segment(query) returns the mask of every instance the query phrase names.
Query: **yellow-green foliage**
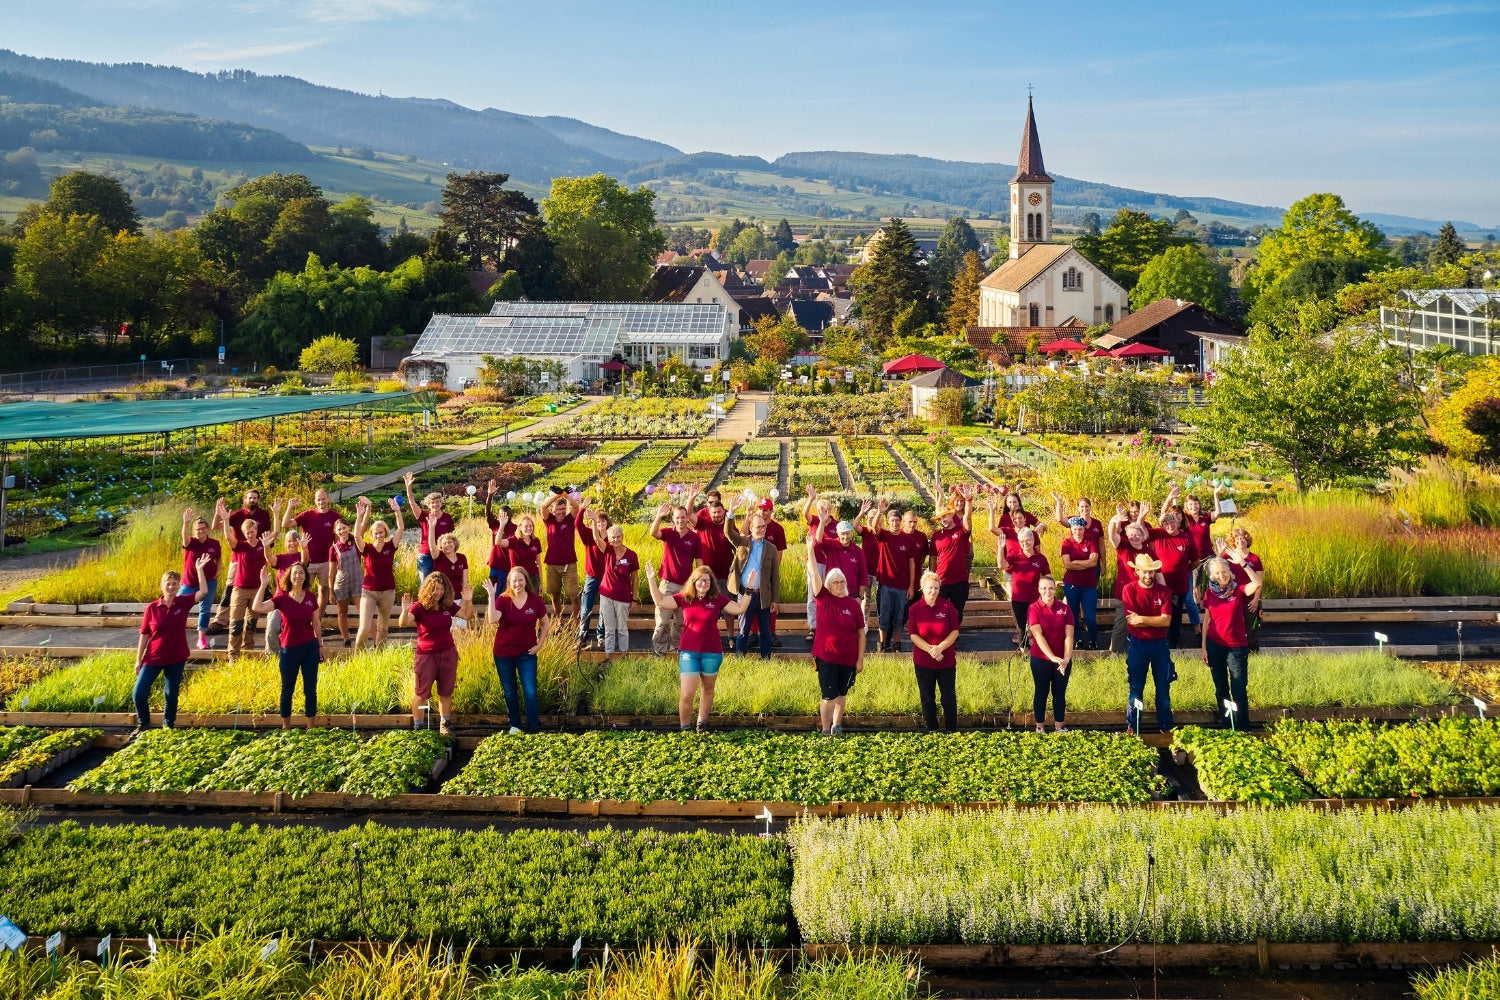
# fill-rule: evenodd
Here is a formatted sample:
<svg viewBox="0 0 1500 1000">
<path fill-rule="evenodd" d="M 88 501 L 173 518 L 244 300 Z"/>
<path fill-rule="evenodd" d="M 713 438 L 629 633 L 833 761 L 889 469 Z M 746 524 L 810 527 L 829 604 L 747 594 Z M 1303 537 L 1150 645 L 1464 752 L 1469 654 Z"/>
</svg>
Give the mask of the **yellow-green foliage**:
<svg viewBox="0 0 1500 1000">
<path fill-rule="evenodd" d="M 1491 358 L 1476 366 L 1467 376 L 1463 386 L 1437 404 L 1429 412 L 1428 417 L 1431 436 L 1449 450 L 1450 456 L 1472 462 L 1476 460 L 1483 443 L 1479 437 L 1464 426 L 1468 412 L 1476 403 L 1489 398 L 1500 398 L 1500 359 Z"/>
</svg>

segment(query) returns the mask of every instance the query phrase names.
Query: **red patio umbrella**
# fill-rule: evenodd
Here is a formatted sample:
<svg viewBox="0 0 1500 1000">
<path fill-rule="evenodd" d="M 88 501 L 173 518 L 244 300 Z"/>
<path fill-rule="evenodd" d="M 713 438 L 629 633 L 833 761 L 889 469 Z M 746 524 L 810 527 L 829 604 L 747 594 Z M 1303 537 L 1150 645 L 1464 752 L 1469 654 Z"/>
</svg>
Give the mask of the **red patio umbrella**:
<svg viewBox="0 0 1500 1000">
<path fill-rule="evenodd" d="M 1110 357 L 1114 356 L 1109 350 L 1101 348 L 1093 350 L 1085 356 L 1093 358 L 1104 357 Z"/>
<path fill-rule="evenodd" d="M 1170 352 L 1163 349 L 1139 342 L 1132 342 L 1121 347 L 1112 352 L 1112 356 L 1119 358 L 1130 358 L 1163 357 L 1168 356 Z"/>
<path fill-rule="evenodd" d="M 629 365 L 621 361 L 611 360 L 600 364 L 600 370 L 613 371 L 623 371 L 628 369 Z"/>
<path fill-rule="evenodd" d="M 1086 345 L 1070 338 L 1062 338 L 1040 347 L 1043 353 L 1049 353 L 1066 352 L 1070 353 L 1081 352 L 1088 350 Z"/>
<path fill-rule="evenodd" d="M 915 372 L 926 372 L 938 370 L 947 367 L 944 363 L 930 357 L 918 354 L 911 354 L 885 363 L 882 369 L 884 374 L 903 374 Z"/>
</svg>

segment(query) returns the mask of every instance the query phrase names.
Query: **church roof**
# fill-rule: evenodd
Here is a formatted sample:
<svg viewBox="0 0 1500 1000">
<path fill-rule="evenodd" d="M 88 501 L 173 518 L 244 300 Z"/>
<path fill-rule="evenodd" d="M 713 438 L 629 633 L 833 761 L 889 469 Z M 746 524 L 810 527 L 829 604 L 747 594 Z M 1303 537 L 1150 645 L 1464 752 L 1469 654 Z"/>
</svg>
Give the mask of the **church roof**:
<svg viewBox="0 0 1500 1000">
<path fill-rule="evenodd" d="M 1045 172 L 1037 127 L 1035 121 L 1031 98 L 1028 96 L 1028 111 L 1024 128 L 1021 148 L 1016 173 L 1012 179 L 1012 183 L 1023 181 L 1052 183 L 1052 179 Z"/>
<path fill-rule="evenodd" d="M 1072 249 L 1068 244 L 1036 244 L 1018 258 L 1008 260 L 981 282 L 981 287 L 1004 291 L 1019 292 L 1058 261 Z"/>
</svg>

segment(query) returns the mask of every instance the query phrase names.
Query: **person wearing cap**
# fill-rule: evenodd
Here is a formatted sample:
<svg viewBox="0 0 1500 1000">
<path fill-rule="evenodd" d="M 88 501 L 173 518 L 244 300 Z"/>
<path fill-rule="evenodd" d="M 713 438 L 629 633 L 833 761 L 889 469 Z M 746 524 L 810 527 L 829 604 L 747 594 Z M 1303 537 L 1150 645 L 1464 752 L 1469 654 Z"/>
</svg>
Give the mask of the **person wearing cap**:
<svg viewBox="0 0 1500 1000">
<path fill-rule="evenodd" d="M 829 498 L 820 498 L 816 489 L 812 484 L 808 484 L 802 511 L 806 535 L 810 537 L 818 532 L 820 524 L 833 516 L 833 506 Z M 810 541 L 807 545 L 806 573 L 807 591 L 805 607 L 808 629 L 805 639 L 809 644 L 813 643 L 816 626 L 816 604 L 811 582 L 815 568 L 820 576 L 826 575 L 828 567 L 817 560 L 815 545 Z"/>
<path fill-rule="evenodd" d="M 1127 673 L 1129 690 L 1126 714 L 1127 733 L 1134 734 L 1140 730 L 1140 714 L 1136 706 L 1143 698 L 1148 670 L 1153 682 L 1158 729 L 1165 733 L 1170 732 L 1173 724 L 1170 696 L 1173 667 L 1167 635 L 1172 615 L 1173 595 L 1160 579 L 1161 563 L 1145 551 L 1135 556 L 1129 567 L 1135 578 L 1123 588 L 1120 605 L 1127 624 Z"/>
<path fill-rule="evenodd" d="M 1109 645 L 1110 651 L 1117 655 L 1125 654 L 1127 647 L 1126 621 L 1120 603 L 1124 587 L 1135 578 L 1129 565 L 1141 553 L 1148 553 L 1149 527 L 1139 519 L 1144 515 L 1138 503 L 1131 501 L 1131 507 L 1117 504 L 1115 514 L 1106 527 L 1108 541 L 1115 554 L 1115 572 L 1113 586 L 1115 610 Z"/>
<path fill-rule="evenodd" d="M 820 730 L 825 735 L 843 735 L 842 724 L 847 694 L 864 668 L 867 622 L 863 607 L 851 594 L 848 582 L 841 569 L 833 568 L 825 575 L 816 572 L 812 580 L 815 598 L 819 603 L 819 623 L 813 646 L 813 657 L 820 688 Z"/>
<path fill-rule="evenodd" d="M 685 508 L 664 503 L 658 507 L 649 529 L 650 535 L 662 542 L 663 554 L 658 573 L 660 591 L 667 598 L 682 592 L 698 560 L 700 549 L 699 537 L 692 527 L 689 513 Z M 655 606 L 655 625 L 651 642 L 652 651 L 660 657 L 677 648 L 683 621 L 682 610 L 673 602 L 669 601 Z M 671 527 L 663 527 L 662 520 L 671 517 Z"/>
<path fill-rule="evenodd" d="M 540 504 L 546 541 L 543 563 L 543 590 L 552 605 L 555 617 L 560 623 L 566 606 L 575 622 L 579 616 L 579 583 L 577 569 L 576 532 L 579 503 L 561 487 L 554 485 Z"/>
<path fill-rule="evenodd" d="M 404 475 L 405 495 L 408 509 L 416 513 L 416 526 L 419 532 L 419 544 L 417 562 L 419 585 L 434 569 L 434 555 L 430 540 L 454 532 L 455 524 L 453 517 L 445 511 L 442 493 L 428 492 L 419 507 L 414 494 L 415 473 L 409 472 Z M 429 521 L 435 521 L 436 532 L 427 530 Z M 399 546 L 400 540 L 399 536 L 396 541 Z"/>
<path fill-rule="evenodd" d="M 1208 584 L 1204 594 L 1203 611 L 1207 618 L 1201 641 L 1202 657 L 1213 678 L 1219 725 L 1242 729 L 1248 728 L 1249 716 L 1247 685 L 1249 642 L 1246 624 L 1248 602 L 1260 592 L 1263 576 L 1257 568 L 1242 563 L 1239 568 L 1247 578 L 1245 584 L 1239 582 L 1232 563 L 1224 558 L 1212 558 L 1207 563 Z"/>
<path fill-rule="evenodd" d="M 972 556 L 972 498 L 961 492 L 955 492 L 951 504 L 937 511 L 934 518 L 936 526 L 928 545 L 930 569 L 937 574 L 940 582 L 940 596 L 951 603 L 962 619 L 970 587 L 970 563 Z"/>
<path fill-rule="evenodd" d="M 1097 604 L 1101 554 L 1098 541 L 1088 534 L 1088 521 L 1082 516 L 1074 516 L 1068 520 L 1069 536 L 1061 542 L 1061 559 L 1064 570 L 1063 585 L 1065 601 L 1073 616 L 1075 629 L 1081 629 L 1086 638 L 1079 648 L 1097 649 Z"/>
<path fill-rule="evenodd" d="M 731 613 L 739 616 L 735 644 L 736 653 L 745 655 L 749 647 L 751 621 L 759 623 L 759 651 L 761 659 L 769 659 L 772 636 L 771 614 L 780 592 L 780 553 L 769 539 L 766 514 L 754 509 L 747 518 L 747 534 L 742 534 L 735 525 L 732 503 L 726 521 L 725 531 L 735 550 L 728 580 L 730 593 L 741 599 L 731 609 Z"/>
</svg>

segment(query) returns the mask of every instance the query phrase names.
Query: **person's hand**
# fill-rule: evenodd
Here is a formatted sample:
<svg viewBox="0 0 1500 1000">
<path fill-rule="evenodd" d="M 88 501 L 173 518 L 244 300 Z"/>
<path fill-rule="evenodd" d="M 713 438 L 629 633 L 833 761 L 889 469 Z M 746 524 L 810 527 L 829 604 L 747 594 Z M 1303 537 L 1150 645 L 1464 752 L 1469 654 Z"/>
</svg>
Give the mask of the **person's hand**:
<svg viewBox="0 0 1500 1000">
<path fill-rule="evenodd" d="M 1206 648 L 1200 648 L 1202 662 L 1206 665 L 1209 663 Z"/>
<path fill-rule="evenodd" d="M 195 562 L 195 567 L 200 574 L 212 563 L 213 557 L 211 553 L 204 552 Z"/>
<path fill-rule="evenodd" d="M 498 588 L 497 582 L 487 577 L 482 579 L 481 584 L 486 593 L 493 598 Z"/>
<path fill-rule="evenodd" d="M 1058 491 L 1054 490 L 1049 493 L 1056 502 L 1061 502 L 1062 500 L 1061 494 Z"/>
<path fill-rule="evenodd" d="M 413 604 L 412 598 L 410 594 L 403 594 L 401 600 L 401 606 L 403 614 L 409 612 Z"/>
<path fill-rule="evenodd" d="M 654 566 L 651 562 L 647 561 L 643 568 L 648 580 L 656 580 L 656 574 Z"/>
<path fill-rule="evenodd" d="M 579 500 L 579 506 L 584 509 L 589 508 L 592 503 L 593 497 L 586 495 Z"/>
<path fill-rule="evenodd" d="M 510 513 L 503 509 L 497 512 L 496 519 L 501 529 L 510 522 Z"/>
<path fill-rule="evenodd" d="M 486 494 L 487 498 L 493 497 L 499 489 L 495 479 L 492 478 L 488 480 L 486 488 Z"/>
<path fill-rule="evenodd" d="M 401 506 L 395 497 L 392 497 L 387 500 L 388 505 L 393 512 L 400 513 Z"/>
<path fill-rule="evenodd" d="M 1139 627 L 1142 626 L 1145 617 L 1135 612 L 1127 612 L 1127 624 Z"/>
<path fill-rule="evenodd" d="M 190 524 L 194 518 L 194 509 L 190 507 L 184 509 L 182 516 L 182 521 L 184 525 Z"/>
<path fill-rule="evenodd" d="M 272 578 L 272 574 L 268 567 L 262 567 L 260 574 L 260 582 L 263 587 L 267 586 L 270 582 Z"/>
<path fill-rule="evenodd" d="M 747 576 L 747 588 L 751 590 L 759 590 L 759 570 L 751 570 Z"/>
<path fill-rule="evenodd" d="M 414 484 L 415 478 L 415 472 L 407 472 L 403 477 L 404 484 L 408 490 L 411 490 Z"/>
<path fill-rule="evenodd" d="M 539 654 L 540 644 L 536 644 L 528 649 L 528 654 L 534 656 Z"/>
<path fill-rule="evenodd" d="M 862 516 L 868 513 L 872 508 L 871 502 L 867 499 L 862 501 L 860 509 L 860 515 Z"/>
<path fill-rule="evenodd" d="M 817 495 L 817 491 L 815 487 L 812 483 L 806 484 L 806 494 L 810 500 L 816 499 Z"/>
<path fill-rule="evenodd" d="M 877 508 L 880 513 L 883 514 L 890 508 L 890 502 L 888 497 L 881 495 L 877 501 Z"/>
<path fill-rule="evenodd" d="M 367 496 L 360 496 L 356 503 L 356 510 L 361 513 L 366 513 L 371 509 L 372 505 Z"/>
<path fill-rule="evenodd" d="M 289 511 L 298 507 L 301 506 L 300 498 L 295 497 L 287 499 L 285 509 Z"/>
<path fill-rule="evenodd" d="M 666 503 L 663 503 L 658 506 L 657 513 L 659 517 L 665 517 L 670 515 L 672 509 L 670 504 Z"/>
<path fill-rule="evenodd" d="M 1065 675 L 1070 665 L 1070 659 L 1062 658 L 1058 658 L 1058 672 Z"/>
</svg>

